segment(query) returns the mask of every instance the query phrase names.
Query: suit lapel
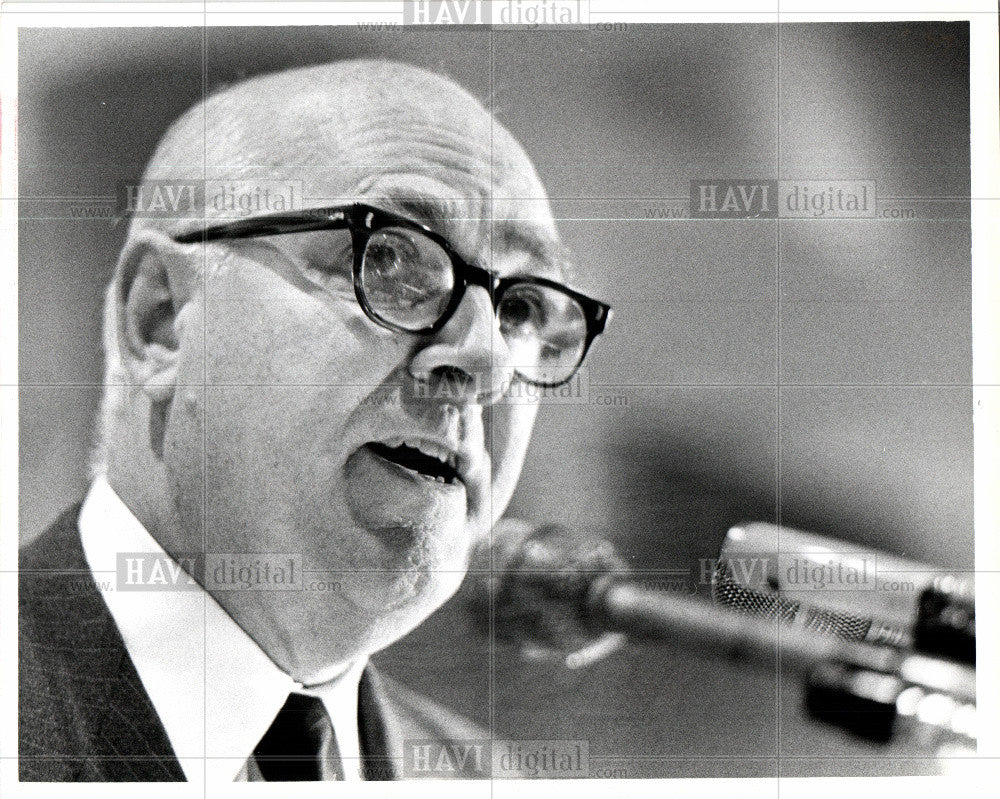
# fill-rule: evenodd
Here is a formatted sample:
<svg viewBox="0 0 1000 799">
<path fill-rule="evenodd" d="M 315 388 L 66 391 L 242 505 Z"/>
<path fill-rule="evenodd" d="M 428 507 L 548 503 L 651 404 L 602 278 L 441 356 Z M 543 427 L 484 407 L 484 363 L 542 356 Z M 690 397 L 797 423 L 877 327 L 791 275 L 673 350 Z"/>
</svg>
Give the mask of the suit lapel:
<svg viewBox="0 0 1000 799">
<path fill-rule="evenodd" d="M 360 728 L 367 780 L 424 778 L 441 779 L 478 779 L 490 777 L 492 745 L 488 731 L 380 673 L 372 665 L 364 671 L 359 689 Z M 415 750 L 421 755 L 432 753 L 435 768 L 424 770 L 417 767 Z"/>
<path fill-rule="evenodd" d="M 404 744 L 400 731 L 391 723 L 392 715 L 385 712 L 386 701 L 380 679 L 373 667 L 368 667 L 362 675 L 359 687 L 359 734 L 366 781 L 394 780 L 399 778 L 397 764 L 401 764 Z"/>
<path fill-rule="evenodd" d="M 20 648 L 20 747 L 22 780 L 164 781 L 185 779 L 164 730 L 142 686 L 119 633 L 92 578 L 82 550 L 77 525 L 79 506 L 68 511 L 45 533 L 21 552 L 19 568 Z"/>
</svg>

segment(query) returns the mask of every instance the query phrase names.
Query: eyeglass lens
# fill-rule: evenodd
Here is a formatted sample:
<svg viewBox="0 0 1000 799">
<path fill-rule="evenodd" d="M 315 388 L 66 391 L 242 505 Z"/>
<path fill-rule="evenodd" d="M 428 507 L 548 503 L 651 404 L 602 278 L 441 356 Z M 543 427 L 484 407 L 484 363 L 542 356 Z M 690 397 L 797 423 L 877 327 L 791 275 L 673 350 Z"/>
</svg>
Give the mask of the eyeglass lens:
<svg viewBox="0 0 1000 799">
<path fill-rule="evenodd" d="M 397 327 L 417 332 L 433 326 L 448 308 L 456 284 L 450 256 L 438 243 L 416 231 L 401 227 L 379 228 L 370 234 L 363 254 L 360 274 L 362 291 L 371 311 L 381 320 Z M 527 282 L 511 284 L 505 291 L 497 308 L 500 331 L 511 354 L 512 362 L 523 377 L 531 382 L 554 383 L 567 379 L 579 363 L 586 342 L 587 326 L 585 313 L 577 300 L 553 287 Z"/>
</svg>

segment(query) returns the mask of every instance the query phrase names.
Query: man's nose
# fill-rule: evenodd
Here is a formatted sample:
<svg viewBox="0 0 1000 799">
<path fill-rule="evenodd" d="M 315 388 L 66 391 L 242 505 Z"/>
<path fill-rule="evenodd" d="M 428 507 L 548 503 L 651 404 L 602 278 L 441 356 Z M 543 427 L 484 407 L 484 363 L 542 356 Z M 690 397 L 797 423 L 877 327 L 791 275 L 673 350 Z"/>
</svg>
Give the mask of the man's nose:
<svg viewBox="0 0 1000 799">
<path fill-rule="evenodd" d="M 509 351 L 497 327 L 492 303 L 487 291 L 482 287 L 470 286 L 466 290 L 461 302 L 445 326 L 422 345 L 410 362 L 409 371 L 414 378 L 427 384 L 432 389 L 447 390 L 447 396 L 465 403 L 492 405 L 501 398 L 508 375 L 511 371 Z"/>
</svg>

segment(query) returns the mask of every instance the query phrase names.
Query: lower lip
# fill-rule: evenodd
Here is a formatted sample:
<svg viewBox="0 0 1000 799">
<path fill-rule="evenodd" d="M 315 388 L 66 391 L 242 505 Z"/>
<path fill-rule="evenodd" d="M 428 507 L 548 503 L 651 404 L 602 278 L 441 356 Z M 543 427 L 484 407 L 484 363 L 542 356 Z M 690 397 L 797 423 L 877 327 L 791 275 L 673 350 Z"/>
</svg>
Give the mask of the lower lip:
<svg viewBox="0 0 1000 799">
<path fill-rule="evenodd" d="M 356 523 L 367 530 L 384 533 L 385 543 L 399 546 L 401 537 L 411 539 L 411 535 L 400 535 L 406 531 L 416 532 L 415 527 L 432 527 L 465 517 L 467 506 L 465 485 L 461 482 L 441 483 L 379 456 L 365 445 L 350 456 L 345 465 L 346 496 L 349 508 Z"/>
</svg>

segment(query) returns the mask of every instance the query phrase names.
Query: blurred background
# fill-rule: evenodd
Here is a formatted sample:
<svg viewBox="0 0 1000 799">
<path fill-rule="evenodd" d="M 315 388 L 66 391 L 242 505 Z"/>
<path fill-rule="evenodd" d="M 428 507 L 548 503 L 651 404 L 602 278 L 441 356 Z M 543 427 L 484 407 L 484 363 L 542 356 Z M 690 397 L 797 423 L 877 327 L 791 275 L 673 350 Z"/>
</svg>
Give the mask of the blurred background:
<svg viewBox="0 0 1000 799">
<path fill-rule="evenodd" d="M 587 362 L 593 404 L 543 406 L 520 486 L 507 515 L 558 522 L 612 540 L 635 569 L 696 570 L 699 559 L 717 557 L 726 528 L 746 518 L 783 523 L 955 569 L 973 566 L 968 25 L 964 23 L 843 23 L 798 25 L 624 25 L 592 30 L 279 28 L 22 29 L 19 44 L 19 181 L 20 527 L 28 541 L 86 492 L 89 443 L 101 390 L 100 302 L 125 232 L 111 217 L 71 209 L 112 206 L 119 182 L 135 181 L 167 124 L 209 90 L 253 74 L 343 58 L 390 56 L 448 74 L 482 100 L 524 145 L 550 194 L 563 237 L 578 256 L 579 287 L 612 303 L 616 319 Z M 588 739 L 594 767 L 627 769 L 627 776 L 821 774 L 857 773 L 858 765 L 883 774 L 934 771 L 934 764 L 900 748 L 876 749 L 804 721 L 796 686 L 776 678 L 774 667 L 738 667 L 668 646 L 638 643 L 582 672 L 521 658 L 516 647 L 490 641 L 471 623 L 462 595 L 377 659 L 387 672 L 511 739 Z M 871 219 L 693 220 L 685 217 L 692 179 L 875 180 L 883 217 Z"/>
</svg>

